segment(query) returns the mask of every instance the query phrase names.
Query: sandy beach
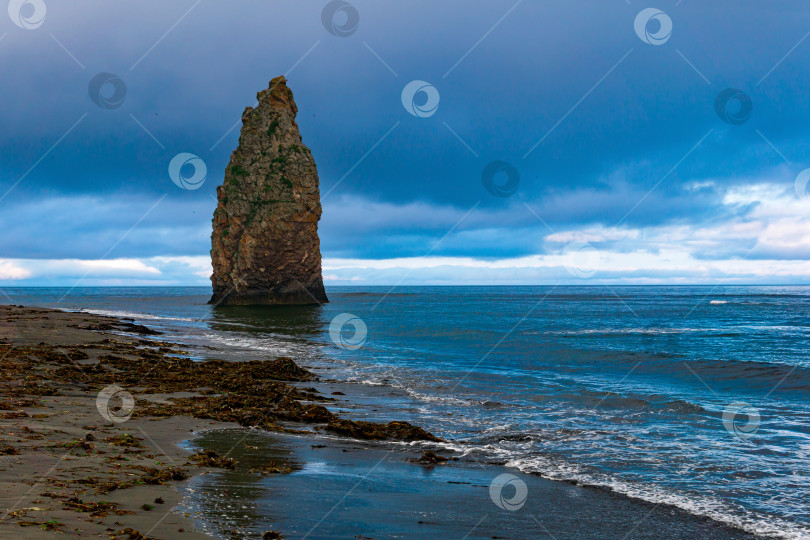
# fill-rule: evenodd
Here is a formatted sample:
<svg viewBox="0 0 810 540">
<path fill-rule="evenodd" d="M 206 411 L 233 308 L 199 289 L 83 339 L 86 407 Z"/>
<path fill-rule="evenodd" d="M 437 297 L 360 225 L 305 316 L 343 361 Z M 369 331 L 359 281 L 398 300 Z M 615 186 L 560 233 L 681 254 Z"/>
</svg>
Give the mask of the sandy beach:
<svg viewBox="0 0 810 540">
<path fill-rule="evenodd" d="M 143 536 L 204 538 L 186 517 L 168 512 L 179 500 L 178 493 L 163 480 L 153 484 L 138 480 L 152 470 L 164 470 L 184 464 L 184 474 L 200 474 L 204 469 L 186 464 L 188 454 L 176 444 L 197 430 L 205 429 L 212 423 L 188 418 L 169 418 L 156 421 L 146 418 L 132 418 L 124 425 L 106 421 L 96 409 L 96 394 L 88 383 L 62 379 L 54 374 L 64 360 L 71 363 L 70 356 L 79 357 L 77 351 L 101 353 L 105 335 L 71 326 L 87 326 L 104 322 L 101 318 L 54 311 L 3 307 L 0 311 L 3 348 L 2 407 L 1 418 L 3 462 L 0 476 L 3 517 L 0 523 L 0 537 L 51 537 L 55 531 L 78 535 L 123 538 Z M 93 483 L 122 483 L 137 480 L 131 487 L 109 491 L 96 489 Z M 25 360 L 28 350 L 56 353 L 52 359 Z"/>
<path fill-rule="evenodd" d="M 279 420 L 313 424 L 357 437 L 395 439 L 434 438 L 429 434 L 406 423 L 376 424 L 339 419 L 318 403 L 329 399 L 279 381 L 308 381 L 315 376 L 286 359 L 248 363 L 192 362 L 170 344 L 138 337 L 156 333 L 142 326 L 107 317 L 44 309 L 0 306 L 2 377 L 0 381 L 0 486 L 0 505 L 3 509 L 0 537 L 48 538 L 56 532 L 86 537 L 138 538 L 206 538 L 189 517 L 173 511 L 180 498 L 173 486 L 186 479 L 237 464 L 224 454 L 193 454 L 177 445 L 209 429 L 261 426 L 264 430 L 302 431 L 281 426 Z M 272 461 L 256 463 L 255 476 L 277 472 Z M 118 395 L 104 394 L 111 387 L 119 389 Z"/>
</svg>

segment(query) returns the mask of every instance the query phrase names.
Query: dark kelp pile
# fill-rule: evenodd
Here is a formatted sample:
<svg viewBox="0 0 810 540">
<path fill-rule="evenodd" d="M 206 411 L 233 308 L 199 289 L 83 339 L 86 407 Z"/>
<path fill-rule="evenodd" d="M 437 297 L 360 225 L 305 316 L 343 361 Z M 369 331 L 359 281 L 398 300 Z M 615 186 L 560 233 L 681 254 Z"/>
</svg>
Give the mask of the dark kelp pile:
<svg viewBox="0 0 810 540">
<path fill-rule="evenodd" d="M 177 397 L 158 403 L 139 400 L 134 416 L 163 416 L 186 415 L 198 418 L 237 423 L 244 426 L 281 431 L 290 430 L 279 422 L 318 424 L 320 429 L 364 440 L 439 441 L 437 437 L 407 422 L 373 423 L 340 419 L 320 403 L 331 400 L 309 390 L 297 388 L 285 383 L 313 380 L 315 375 L 297 365 L 292 359 L 285 357 L 264 361 L 231 362 L 219 360 L 196 362 L 186 358 L 167 355 L 159 351 L 144 351 L 138 344 L 114 343 L 116 354 L 101 354 L 94 363 L 62 362 L 55 374 L 60 380 L 89 381 L 99 388 L 112 384 L 137 389 L 139 394 L 172 394 L 178 392 L 192 392 L 199 395 L 188 397 Z"/>
<path fill-rule="evenodd" d="M 60 347 L 43 344 L 21 347 L 0 344 L 0 354 L 7 356 L 0 370 L 0 415 L 13 415 L 34 396 L 53 395 L 58 392 L 56 383 L 78 386 L 86 390 L 97 390 L 113 384 L 123 387 L 139 399 L 132 415 L 162 417 L 180 415 L 236 423 L 245 426 L 280 431 L 291 430 L 281 422 L 316 424 L 318 429 L 364 440 L 436 441 L 441 440 L 419 427 L 397 421 L 384 424 L 341 419 L 321 404 L 331 400 L 309 389 L 301 389 L 286 383 L 314 380 L 316 376 L 287 357 L 243 362 L 212 360 L 197 362 L 181 356 L 183 351 L 168 343 L 139 340 L 121 340 L 106 338 L 96 344 Z M 167 397 L 158 401 L 148 399 L 155 394 Z M 178 392 L 187 393 L 182 397 L 171 397 Z"/>
</svg>

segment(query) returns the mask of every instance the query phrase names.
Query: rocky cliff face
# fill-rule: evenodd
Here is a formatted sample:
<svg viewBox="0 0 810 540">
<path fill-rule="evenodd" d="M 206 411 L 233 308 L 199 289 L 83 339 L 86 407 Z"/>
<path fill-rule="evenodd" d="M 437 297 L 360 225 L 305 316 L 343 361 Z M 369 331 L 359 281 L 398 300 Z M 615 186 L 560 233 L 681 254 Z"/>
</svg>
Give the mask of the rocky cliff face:
<svg viewBox="0 0 810 540">
<path fill-rule="evenodd" d="M 213 268 L 212 282 L 214 293 L 210 303 L 224 305 L 311 304 L 327 302 L 322 280 L 320 246 L 317 227 L 321 214 L 318 176 L 312 153 L 303 143 L 296 121 L 297 106 L 283 76 L 272 80 L 269 88 L 256 94 L 260 105 L 255 108 L 247 107 L 242 116 L 243 123 L 238 147 L 233 153 L 222 185 L 218 187 L 218 204 L 214 214 L 211 252 Z"/>
</svg>

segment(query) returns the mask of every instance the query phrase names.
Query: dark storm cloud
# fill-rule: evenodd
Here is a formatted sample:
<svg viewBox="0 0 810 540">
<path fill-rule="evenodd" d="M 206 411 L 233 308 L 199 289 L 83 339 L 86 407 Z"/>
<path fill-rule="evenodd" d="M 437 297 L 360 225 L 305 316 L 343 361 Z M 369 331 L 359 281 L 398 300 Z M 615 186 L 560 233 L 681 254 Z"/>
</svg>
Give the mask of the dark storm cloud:
<svg viewBox="0 0 810 540">
<path fill-rule="evenodd" d="M 672 38 L 658 47 L 641 42 L 632 23 L 642 6 L 600 1 L 353 2 L 359 15 L 358 29 L 346 37 L 331 34 L 322 23 L 323 2 L 236 1 L 50 2 L 43 26 L 25 31 L 4 17 L 0 23 L 0 57 L 6 78 L 2 86 L 0 196 L 19 182 L 0 205 L 10 231 L 0 243 L 3 257 L 96 257 L 138 221 L 151 202 L 168 193 L 166 201 L 116 248 L 124 256 L 207 253 L 212 198 L 238 137 L 240 114 L 272 77 L 286 72 L 299 105 L 299 126 L 319 165 L 326 212 L 322 228 L 324 252 L 341 256 L 391 257 L 423 254 L 473 206 L 477 210 L 437 252 L 497 256 L 542 252 L 545 227 L 524 208 L 527 203 L 555 228 L 591 223 L 643 226 L 674 222 L 699 223 L 729 216 L 717 191 L 790 161 L 796 172 L 808 164 L 809 73 L 810 40 L 797 45 L 810 27 L 810 6 L 798 0 L 742 3 L 731 0 L 658 4 L 673 20 Z M 167 175 L 169 160 L 180 151 L 200 155 L 209 169 L 206 183 L 196 191 L 179 190 Z M 401 91 L 412 79 L 430 82 L 441 97 L 436 114 L 423 118 L 409 114 L 401 104 Z M 482 184 L 481 173 L 494 159 L 512 163 L 521 178 L 512 198 L 494 197 Z M 740 125 L 725 123 L 715 111 L 715 96 L 728 87 L 742 90 L 754 104 L 750 120 Z M 66 196 L 98 201 L 89 207 L 51 205 L 38 227 L 13 222 L 15 207 L 29 209 Z M 113 73 L 126 88 L 125 96 L 90 97 L 87 87 L 98 73 Z M 408 219 L 392 223 L 375 215 L 374 203 L 402 207 Z M 689 182 L 715 178 L 721 185 L 704 193 L 687 191 Z M 352 214 L 339 211 L 345 196 L 355 201 Z M 440 210 L 426 219 L 417 204 Z"/>
</svg>

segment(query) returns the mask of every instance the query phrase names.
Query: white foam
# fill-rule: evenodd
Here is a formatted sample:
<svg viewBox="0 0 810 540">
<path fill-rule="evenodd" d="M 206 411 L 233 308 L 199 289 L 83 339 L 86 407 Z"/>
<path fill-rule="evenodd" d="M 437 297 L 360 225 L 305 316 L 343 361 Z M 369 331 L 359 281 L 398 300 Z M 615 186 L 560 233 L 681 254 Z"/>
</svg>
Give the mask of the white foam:
<svg viewBox="0 0 810 540">
<path fill-rule="evenodd" d="M 88 309 L 82 309 L 80 312 L 98 315 L 120 318 L 126 318 L 138 320 L 166 320 L 190 322 L 197 322 L 197 319 L 178 317 L 161 316 L 149 314 L 125 311 Z"/>
<path fill-rule="evenodd" d="M 697 328 L 690 327 L 678 328 L 652 327 L 646 328 L 630 327 L 632 328 L 601 328 L 570 330 L 559 330 L 542 332 L 543 334 L 558 335 L 583 335 L 602 334 L 606 335 L 621 334 L 665 335 L 704 332 L 713 332 L 728 331 L 728 329 L 703 327 Z"/>
<path fill-rule="evenodd" d="M 694 494 L 683 494 L 650 482 L 640 483 L 626 481 L 610 476 L 589 472 L 579 466 L 555 461 L 541 456 L 529 458 L 516 457 L 507 461 L 505 466 L 517 469 L 525 473 L 533 473 L 552 480 L 576 481 L 580 484 L 597 487 L 602 487 L 623 495 L 655 504 L 663 504 L 675 507 L 695 515 L 707 517 L 753 534 L 788 539 L 810 539 L 810 527 L 788 521 L 772 516 L 764 515 L 737 507 L 733 508 L 716 498 Z"/>
<path fill-rule="evenodd" d="M 401 388 L 410 396 L 418 400 L 428 403 L 442 403 L 456 405 L 469 406 L 479 404 L 476 401 L 447 396 L 438 396 L 422 393 L 406 386 L 398 386 Z"/>
<path fill-rule="evenodd" d="M 304 355 L 309 356 L 313 349 L 313 345 L 308 345 L 277 339 L 249 337 L 243 337 L 233 334 L 227 335 L 220 333 L 203 332 L 201 335 L 204 340 L 228 347 L 254 352 L 256 351 L 269 353 L 282 356 Z"/>
</svg>

